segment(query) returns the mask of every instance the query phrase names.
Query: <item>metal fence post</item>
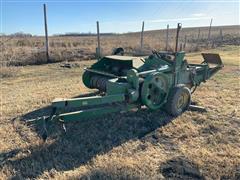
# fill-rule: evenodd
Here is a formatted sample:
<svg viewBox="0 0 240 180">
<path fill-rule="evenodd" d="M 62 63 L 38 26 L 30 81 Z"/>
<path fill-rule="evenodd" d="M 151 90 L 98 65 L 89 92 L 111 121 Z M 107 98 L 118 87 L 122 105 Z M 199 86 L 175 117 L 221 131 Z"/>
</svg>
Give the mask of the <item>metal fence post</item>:
<svg viewBox="0 0 240 180">
<path fill-rule="evenodd" d="M 101 53 L 100 40 L 100 36 L 99 27 L 99 23 L 97 20 L 96 24 L 97 22 L 97 57 L 98 59 L 101 57 Z"/>
<path fill-rule="evenodd" d="M 166 41 L 165 50 L 168 51 L 168 47 L 169 45 L 168 41 L 169 35 L 169 24 L 167 25 L 166 34 Z"/>
<path fill-rule="evenodd" d="M 141 38 L 140 44 L 141 42 L 140 46 L 141 44 L 141 52 L 143 48 L 143 40 L 144 26 L 144 22 L 143 20 L 142 25 Z"/>
<path fill-rule="evenodd" d="M 207 47 L 210 41 L 211 35 L 212 21 L 214 19 L 211 19 L 209 29 L 208 36 L 207 45 Z"/>
<path fill-rule="evenodd" d="M 44 14 L 44 18 L 45 32 L 45 39 L 46 53 L 47 63 L 50 63 L 49 54 L 49 50 L 48 45 L 49 47 L 48 39 L 48 35 L 47 20 L 46 5 L 47 4 L 43 4 Z"/>
</svg>

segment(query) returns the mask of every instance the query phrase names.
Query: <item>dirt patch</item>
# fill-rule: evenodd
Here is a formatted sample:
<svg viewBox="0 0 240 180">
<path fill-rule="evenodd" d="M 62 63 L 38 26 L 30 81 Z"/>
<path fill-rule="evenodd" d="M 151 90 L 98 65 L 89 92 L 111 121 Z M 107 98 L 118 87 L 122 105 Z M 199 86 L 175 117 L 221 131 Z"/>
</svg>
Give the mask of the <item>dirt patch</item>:
<svg viewBox="0 0 240 180">
<path fill-rule="evenodd" d="M 205 179 L 201 172 L 200 171 L 198 166 L 191 161 L 183 157 L 177 157 L 167 161 L 160 166 L 160 170 L 164 177 L 168 179 L 194 179 L 203 180 Z"/>
</svg>

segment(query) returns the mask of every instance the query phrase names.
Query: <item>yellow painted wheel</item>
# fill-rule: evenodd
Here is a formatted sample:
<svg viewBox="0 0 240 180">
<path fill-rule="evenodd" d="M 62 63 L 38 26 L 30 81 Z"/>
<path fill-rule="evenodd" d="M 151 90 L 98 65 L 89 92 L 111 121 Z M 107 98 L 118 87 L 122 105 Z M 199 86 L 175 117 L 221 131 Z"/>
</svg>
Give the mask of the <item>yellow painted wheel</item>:
<svg viewBox="0 0 240 180">
<path fill-rule="evenodd" d="M 168 96 L 168 98 L 167 102 L 165 106 L 165 110 L 170 114 L 173 116 L 177 116 L 181 114 L 186 110 L 187 110 L 191 102 L 191 94 L 190 89 L 183 85 L 179 85 L 173 88 Z"/>
<path fill-rule="evenodd" d="M 181 93 L 177 101 L 176 105 L 178 109 L 182 109 L 187 106 L 189 100 L 189 96 L 187 92 L 182 92 L 182 95 Z"/>
</svg>

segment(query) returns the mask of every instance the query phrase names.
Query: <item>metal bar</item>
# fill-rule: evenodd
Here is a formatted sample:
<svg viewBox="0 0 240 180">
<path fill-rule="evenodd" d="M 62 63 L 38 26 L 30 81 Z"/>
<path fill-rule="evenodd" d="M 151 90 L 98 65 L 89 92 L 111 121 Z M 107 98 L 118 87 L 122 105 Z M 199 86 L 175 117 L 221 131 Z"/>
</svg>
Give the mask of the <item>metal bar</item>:
<svg viewBox="0 0 240 180">
<path fill-rule="evenodd" d="M 175 52 L 179 51 L 178 50 L 178 46 L 179 34 L 181 27 L 182 26 L 181 23 L 178 23 L 177 28 L 176 39 Z"/>
<path fill-rule="evenodd" d="M 118 78 L 119 77 L 113 74 L 101 71 L 87 68 L 83 69 L 89 72 L 93 72 L 94 73 L 103 75 L 114 78 Z"/>
<path fill-rule="evenodd" d="M 193 105 L 192 104 L 190 105 L 188 110 L 193 111 L 203 112 L 207 112 L 206 108 L 201 106 Z"/>
<path fill-rule="evenodd" d="M 213 19 L 211 19 L 209 28 L 208 37 L 208 41 L 210 41 L 211 32 L 212 22 Z"/>
<path fill-rule="evenodd" d="M 144 26 L 144 22 L 143 20 L 142 25 L 141 38 L 141 42 L 140 40 L 141 46 L 141 51 L 143 47 L 143 40 Z"/>
<path fill-rule="evenodd" d="M 77 121 L 81 119 L 94 118 L 111 113 L 124 111 L 128 111 L 131 109 L 135 108 L 139 108 L 139 105 L 137 104 L 123 104 L 125 105 L 110 106 L 95 108 L 90 109 L 86 110 L 84 110 L 68 113 L 60 114 L 59 117 L 60 121 L 67 122 L 73 121 Z"/>
<path fill-rule="evenodd" d="M 65 122 L 73 121 L 77 121 L 77 120 L 90 118 L 99 117 L 99 116 L 107 114 L 121 111 L 122 108 L 120 106 L 116 106 L 114 107 L 104 107 L 96 108 L 85 110 L 78 111 L 69 113 L 66 113 L 59 115 L 59 119 L 60 119 Z"/>
<path fill-rule="evenodd" d="M 191 66 L 194 66 L 197 67 L 195 66 L 200 67 L 204 67 L 209 65 L 205 64 L 198 64 L 190 63 L 188 64 L 191 68 Z"/>
<path fill-rule="evenodd" d="M 149 74 L 149 73 L 158 72 L 164 72 L 169 71 L 172 69 L 168 67 L 170 66 L 167 65 L 165 66 L 164 66 L 158 69 L 151 70 L 145 71 L 138 73 L 139 76 L 143 76 Z"/>
<path fill-rule="evenodd" d="M 96 105 L 106 104 L 118 102 L 124 102 L 125 100 L 125 95 L 123 94 L 119 94 L 115 95 L 100 96 L 86 97 L 82 98 L 66 99 L 57 99 L 52 102 L 52 107 L 60 108 L 73 107 L 93 106 Z"/>
<path fill-rule="evenodd" d="M 168 51 L 169 42 L 168 44 L 169 36 L 169 24 L 167 25 L 166 36 L 166 43 L 165 50 Z"/>
<path fill-rule="evenodd" d="M 101 49 L 100 44 L 100 34 L 99 27 L 99 23 L 97 20 L 96 24 L 97 22 L 97 49 L 98 53 L 97 51 L 98 56 L 98 60 L 101 56 L 101 51 L 100 47 Z"/>
<path fill-rule="evenodd" d="M 45 39 L 46 53 L 47 63 L 50 63 L 49 54 L 49 50 L 48 45 L 49 47 L 48 39 L 48 35 L 47 20 L 46 5 L 47 4 L 43 4 L 44 12 L 44 23 L 45 27 L 44 25 L 45 29 Z"/>
<path fill-rule="evenodd" d="M 211 33 L 212 21 L 214 19 L 211 19 L 209 29 L 208 36 L 207 45 L 208 47 L 209 43 L 211 37 Z"/>
</svg>

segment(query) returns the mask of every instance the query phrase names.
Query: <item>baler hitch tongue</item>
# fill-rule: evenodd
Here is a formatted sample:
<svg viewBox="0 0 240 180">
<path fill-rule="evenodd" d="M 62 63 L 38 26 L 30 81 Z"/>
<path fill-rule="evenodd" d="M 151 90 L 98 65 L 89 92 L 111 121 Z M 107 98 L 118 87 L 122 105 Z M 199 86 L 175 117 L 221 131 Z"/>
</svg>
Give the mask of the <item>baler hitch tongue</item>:
<svg viewBox="0 0 240 180">
<path fill-rule="evenodd" d="M 212 64 L 213 64 L 223 67 L 223 64 L 221 59 L 219 55 L 220 54 L 208 53 L 202 53 L 203 59 L 204 59 L 203 63 Z"/>
</svg>

